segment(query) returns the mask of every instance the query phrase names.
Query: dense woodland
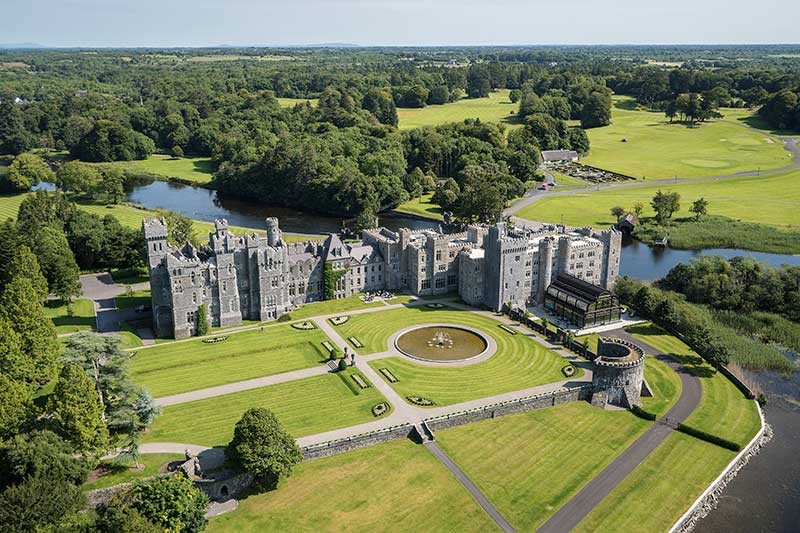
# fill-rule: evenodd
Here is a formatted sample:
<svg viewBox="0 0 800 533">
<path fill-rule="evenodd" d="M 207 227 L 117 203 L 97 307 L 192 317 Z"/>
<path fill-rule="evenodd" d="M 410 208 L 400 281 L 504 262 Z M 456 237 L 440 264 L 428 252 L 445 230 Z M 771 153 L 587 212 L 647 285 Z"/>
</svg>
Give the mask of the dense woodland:
<svg viewBox="0 0 800 533">
<path fill-rule="evenodd" d="M 17 155 L 34 148 L 64 150 L 80 161 L 95 162 L 142 159 L 156 151 L 173 154 L 211 156 L 217 168 L 217 185 L 225 194 L 367 220 L 377 211 L 394 206 L 429 189 L 417 173 L 449 186 L 442 205 L 464 220 L 496 217 L 502 204 L 535 179 L 539 150 L 564 148 L 586 153 L 590 146 L 583 129 L 609 124 L 612 92 L 634 96 L 642 104 L 665 111 L 668 117 L 693 122 L 714 117 L 718 106 L 757 106 L 770 125 L 784 129 L 797 126 L 800 65 L 787 47 L 654 48 L 648 47 L 536 48 L 235 50 L 8 51 L 0 53 L 0 62 L 18 67 L 0 69 L 0 153 Z M 525 126 L 509 135 L 503 126 L 473 122 L 407 132 L 397 130 L 397 108 L 445 104 L 463 98 L 481 98 L 500 88 L 511 89 L 511 99 L 519 105 L 515 118 Z M 107 201 L 118 199 L 119 178 L 102 173 L 86 179 L 102 184 Z M 480 181 L 487 205 L 473 206 L 465 191 L 474 191 L 475 175 L 491 177 Z M 280 107 L 277 97 L 318 99 L 318 104 L 301 103 L 291 108 Z M 26 189 L 26 180 L 5 186 Z M 73 176 L 89 173 L 73 167 Z M 684 63 L 669 63 L 679 56 Z"/>
</svg>

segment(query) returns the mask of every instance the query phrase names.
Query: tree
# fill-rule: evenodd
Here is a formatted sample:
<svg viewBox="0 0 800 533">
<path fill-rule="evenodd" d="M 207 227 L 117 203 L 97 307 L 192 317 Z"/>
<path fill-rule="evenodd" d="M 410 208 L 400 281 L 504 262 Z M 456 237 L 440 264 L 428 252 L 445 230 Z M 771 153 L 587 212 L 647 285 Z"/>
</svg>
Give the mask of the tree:
<svg viewBox="0 0 800 533">
<path fill-rule="evenodd" d="M 130 507 L 139 512 L 145 519 L 169 531 L 176 531 L 189 533 L 202 531 L 208 522 L 205 516 L 208 499 L 205 494 L 196 487 L 192 481 L 180 475 L 155 478 L 147 481 L 141 481 L 132 486 Z"/>
<path fill-rule="evenodd" d="M 290 475 L 293 467 L 302 460 L 302 454 L 293 437 L 287 433 L 272 412 L 263 408 L 251 408 L 245 412 L 234 428 L 234 435 L 225 452 L 232 462 L 243 470 L 260 478 L 264 478 L 276 482 L 281 477 Z"/>
<path fill-rule="evenodd" d="M 50 475 L 67 481 L 75 485 L 83 484 L 90 469 L 90 465 L 85 459 L 75 455 L 70 444 L 51 431 L 45 430 L 37 430 L 17 435 L 3 444 L 0 450 L 2 469 L 0 476 L 5 485 L 19 483 L 30 477 Z"/>
<path fill-rule="evenodd" d="M 605 91 L 602 92 L 596 91 L 590 94 L 584 105 L 581 115 L 581 127 L 586 129 L 595 127 L 608 126 L 611 122 L 611 97 L 609 92 Z"/>
<path fill-rule="evenodd" d="M 179 145 L 175 144 L 171 149 L 171 153 L 174 158 L 183 158 L 184 156 L 184 152 L 183 148 Z"/>
<path fill-rule="evenodd" d="M 511 103 L 516 103 L 520 100 L 522 92 L 518 89 L 512 89 L 509 94 L 509 99 Z"/>
<path fill-rule="evenodd" d="M 430 90 L 427 101 L 427 104 L 434 105 L 439 105 L 444 104 L 449 102 L 450 98 L 450 91 L 446 85 L 438 85 L 440 86 L 435 86 Z"/>
<path fill-rule="evenodd" d="M 196 336 L 203 336 L 207 334 L 209 328 L 207 312 L 207 307 L 204 303 L 199 306 L 197 311 L 197 315 Z"/>
<path fill-rule="evenodd" d="M 676 192 L 663 192 L 659 189 L 651 201 L 651 205 L 655 211 L 658 222 L 662 224 L 671 218 L 674 213 L 680 209 L 680 195 Z"/>
<path fill-rule="evenodd" d="M 56 174 L 56 182 L 61 190 L 72 192 L 81 196 L 92 196 L 98 190 L 103 179 L 101 172 L 94 166 L 75 160 L 64 163 L 59 169 Z"/>
<path fill-rule="evenodd" d="M 81 367 L 75 364 L 66 364 L 61 371 L 53 393 L 49 400 L 47 410 L 50 412 L 62 435 L 73 444 L 78 451 L 88 456 L 99 456 L 107 449 L 109 441 L 108 431 L 103 420 L 103 407 L 93 383 Z"/>
<path fill-rule="evenodd" d="M 195 244 L 197 239 L 193 223 L 191 219 L 183 215 L 170 211 L 160 211 L 167 225 L 168 235 L 168 242 L 174 246 L 181 246 L 187 242 Z"/>
<path fill-rule="evenodd" d="M 97 508 L 97 518 L 94 524 L 94 528 L 101 533 L 163 533 L 164 529 L 154 524 L 146 518 L 137 510 L 120 501 L 118 505 L 113 503 Z"/>
<path fill-rule="evenodd" d="M 8 284 L 0 297 L 0 315 L 16 334 L 19 340 L 19 347 L 26 360 L 23 365 L 15 350 L 5 352 L 4 357 L 18 361 L 10 367 L 9 372 L 25 368 L 23 374 L 13 373 L 15 378 L 30 384 L 45 384 L 51 380 L 57 369 L 60 347 L 57 341 L 55 328 L 51 320 L 45 315 L 42 303 L 29 278 L 18 275 Z M 9 346 L 13 346 L 14 340 L 9 340 Z M 18 362 L 21 366 L 17 367 Z"/>
<path fill-rule="evenodd" d="M 704 197 L 700 197 L 700 198 L 694 201 L 690 210 L 694 215 L 696 219 L 700 219 L 703 216 L 707 215 L 708 201 Z"/>
<path fill-rule="evenodd" d="M 619 206 L 615 206 L 610 209 L 611 214 L 618 220 L 620 218 L 625 214 L 625 210 L 623 207 Z"/>
<path fill-rule="evenodd" d="M 27 478 L 18 484 L 10 486 L 0 494 L 0 525 L 4 531 L 23 532 L 31 531 L 62 530 L 58 525 L 64 518 L 81 510 L 85 502 L 85 497 L 81 488 L 64 479 L 53 475 L 44 474 Z"/>
<path fill-rule="evenodd" d="M 8 438 L 17 434 L 22 426 L 26 423 L 33 410 L 33 405 L 30 397 L 30 393 L 24 383 L 18 382 L 13 380 L 4 373 L 0 372 L 0 439 Z"/>
<path fill-rule="evenodd" d="M 644 206 L 642 202 L 641 202 L 636 201 L 633 205 L 633 211 L 637 218 L 640 218 L 643 212 Z"/>
<path fill-rule="evenodd" d="M 26 152 L 17 156 L 8 168 L 8 181 L 17 191 L 27 191 L 41 182 L 48 182 L 53 180 L 54 175 L 46 162 L 40 157 L 32 153 Z"/>
<path fill-rule="evenodd" d="M 395 126 L 398 124 L 398 118 L 395 103 L 390 90 L 377 88 L 371 88 L 364 97 L 361 104 L 362 108 L 368 111 L 374 115 L 380 123 Z"/>
<path fill-rule="evenodd" d="M 16 276 L 25 277 L 30 280 L 32 286 L 38 297 L 38 301 L 43 302 L 49 293 L 47 281 L 44 276 L 38 262 L 37 258 L 27 246 L 21 245 L 15 252 L 10 264 L 9 272 Z"/>
<path fill-rule="evenodd" d="M 96 162 L 127 161 L 138 159 L 145 159 L 152 154 L 155 148 L 153 141 L 144 135 L 118 123 L 108 120 L 102 119 L 97 121 L 89 132 L 85 134 L 71 150 L 73 156 L 83 161 Z"/>
<path fill-rule="evenodd" d="M 47 226 L 41 228 L 33 237 L 32 246 L 48 284 L 49 291 L 59 297 L 63 302 L 68 303 L 72 298 L 81 295 L 81 290 L 79 280 L 80 271 L 65 235 L 62 230 Z"/>
<path fill-rule="evenodd" d="M 436 181 L 435 177 L 429 174 L 426 174 L 421 181 L 422 188 L 425 193 L 433 192 L 436 188 Z"/>
</svg>

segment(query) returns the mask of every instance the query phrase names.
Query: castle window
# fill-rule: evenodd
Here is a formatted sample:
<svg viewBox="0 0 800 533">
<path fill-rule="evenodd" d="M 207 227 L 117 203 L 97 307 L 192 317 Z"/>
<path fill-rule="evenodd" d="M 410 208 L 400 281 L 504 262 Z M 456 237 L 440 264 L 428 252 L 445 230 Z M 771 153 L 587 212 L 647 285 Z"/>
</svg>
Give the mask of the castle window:
<svg viewBox="0 0 800 533">
<path fill-rule="evenodd" d="M 589 251 L 587 254 L 588 257 L 593 257 L 595 253 L 594 251 Z"/>
<path fill-rule="evenodd" d="M 518 255 L 516 256 L 515 257 L 515 261 L 518 262 L 520 261 L 520 256 Z"/>
<path fill-rule="evenodd" d="M 531 265 L 531 260 L 527 260 L 525 264 L 526 267 L 530 267 Z"/>
<path fill-rule="evenodd" d="M 451 250 L 449 253 L 449 258 L 453 258 L 455 254 L 455 252 Z"/>
<path fill-rule="evenodd" d="M 207 295 L 206 287 L 202 289 L 202 295 L 204 299 Z"/>
<path fill-rule="evenodd" d="M 445 264 L 442 264 L 438 265 L 438 271 L 441 272 L 445 271 L 446 270 L 446 266 Z"/>
<path fill-rule="evenodd" d="M 191 275 L 191 282 L 193 286 L 196 282 L 196 277 L 195 272 L 192 272 Z"/>
<path fill-rule="evenodd" d="M 227 270 L 228 274 L 232 274 L 232 265 L 229 264 L 227 268 Z"/>
<path fill-rule="evenodd" d="M 444 288 L 446 280 L 443 278 L 437 278 L 435 284 L 436 288 Z"/>
<path fill-rule="evenodd" d="M 299 285 L 299 294 L 305 294 L 305 282 L 300 282 Z"/>
<path fill-rule="evenodd" d="M 293 283 L 289 285 L 289 291 L 288 291 L 290 296 L 294 296 L 296 291 L 295 286 Z"/>
<path fill-rule="evenodd" d="M 593 277 L 593 272 L 589 271 L 587 271 L 586 274 L 587 277 Z"/>
<path fill-rule="evenodd" d="M 157 244 L 155 243 L 153 243 L 153 251 L 156 251 L 157 249 Z"/>
<path fill-rule="evenodd" d="M 457 275 L 453 274 L 451 274 L 447 276 L 447 285 L 452 286 L 457 284 Z"/>
<path fill-rule="evenodd" d="M 430 289 L 431 285 L 431 281 L 428 279 L 424 280 L 423 279 L 421 286 L 422 290 Z"/>
<path fill-rule="evenodd" d="M 163 251 L 163 245 L 160 241 L 158 244 L 159 251 Z"/>
<path fill-rule="evenodd" d="M 192 300 L 195 305 L 197 302 L 197 295 L 194 291 L 192 294 Z"/>
<path fill-rule="evenodd" d="M 227 290 L 227 282 L 225 281 L 223 281 L 222 286 L 222 292 L 226 292 Z"/>
<path fill-rule="evenodd" d="M 579 263 L 577 263 L 576 266 L 577 269 L 582 269 L 583 267 L 583 263 L 581 262 Z"/>
<path fill-rule="evenodd" d="M 532 285 L 531 284 L 530 280 L 526 280 L 525 283 L 525 287 L 528 288 Z"/>
</svg>

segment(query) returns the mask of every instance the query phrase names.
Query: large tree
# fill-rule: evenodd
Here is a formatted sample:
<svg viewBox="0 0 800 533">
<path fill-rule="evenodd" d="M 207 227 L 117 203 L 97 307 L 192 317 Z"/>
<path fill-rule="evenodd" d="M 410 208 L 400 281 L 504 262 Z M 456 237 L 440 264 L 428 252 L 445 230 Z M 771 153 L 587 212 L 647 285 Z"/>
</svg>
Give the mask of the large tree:
<svg viewBox="0 0 800 533">
<path fill-rule="evenodd" d="M 0 493 L 0 526 L 4 531 L 15 532 L 56 531 L 63 530 L 59 525 L 65 518 L 78 512 L 83 508 L 86 499 L 82 489 L 63 478 L 48 473 L 27 478 L 18 484 L 10 486 Z"/>
<path fill-rule="evenodd" d="M 581 127 L 586 129 L 597 127 L 606 126 L 611 123 L 611 97 L 609 92 L 603 91 L 604 92 L 596 91 L 590 94 L 583 107 L 581 114 Z"/>
<path fill-rule="evenodd" d="M 160 526 L 166 530 L 190 533 L 202 531 L 208 522 L 205 516 L 208 499 L 205 494 L 196 487 L 192 481 L 180 475 L 156 478 L 136 483 L 131 490 L 131 499 L 130 506 L 151 522 Z"/>
<path fill-rule="evenodd" d="M 12 484 L 21 482 L 28 477 L 52 475 L 76 485 L 81 485 L 85 480 L 90 468 L 89 462 L 74 453 L 70 444 L 51 431 L 43 430 L 37 430 L 17 435 L 5 442 L 0 448 L 1 468 L 0 473 L 5 484 Z"/>
<path fill-rule="evenodd" d="M 28 278 L 40 301 L 44 301 L 49 293 L 47 281 L 41 270 L 39 262 L 36 257 L 28 246 L 23 245 L 16 249 L 10 263 L 9 269 L 9 273 L 15 276 L 20 276 Z"/>
<path fill-rule="evenodd" d="M 267 480 L 275 483 L 279 478 L 290 475 L 293 467 L 302 460 L 302 454 L 293 437 L 285 431 L 282 425 L 271 411 L 263 408 L 250 408 L 242 416 L 235 426 L 233 438 L 227 446 L 226 454 L 232 462 L 246 472 Z"/>
<path fill-rule="evenodd" d="M 68 302 L 73 298 L 81 294 L 79 279 L 80 271 L 65 234 L 62 230 L 48 226 L 44 226 L 33 236 L 32 246 L 48 284 L 49 291 L 58 296 L 63 302 Z"/>
<path fill-rule="evenodd" d="M 0 371 L 0 439 L 8 438 L 16 435 L 29 418 L 33 410 L 33 406 L 28 388 L 21 382 L 16 382 Z"/>
<path fill-rule="evenodd" d="M 56 339 L 56 332 L 53 323 L 45 314 L 43 305 L 30 279 L 23 276 L 17 276 L 6 286 L 0 299 L 0 315 L 17 334 L 21 351 L 28 363 L 25 363 L 25 377 L 16 377 L 32 384 L 44 384 L 51 380 L 57 369 L 60 347 Z"/>
<path fill-rule="evenodd" d="M 108 430 L 103 419 L 103 405 L 99 398 L 93 383 L 81 367 L 75 364 L 66 364 L 62 369 L 53 393 L 49 400 L 47 409 L 51 414 L 62 435 L 74 445 L 76 450 L 90 456 L 100 456 L 108 448 L 109 440 Z"/>
<path fill-rule="evenodd" d="M 52 181 L 54 174 L 45 161 L 40 157 L 32 153 L 23 153 L 16 157 L 9 167 L 8 172 L 8 179 L 12 186 L 20 191 L 25 191 L 29 190 L 34 186 L 42 182 Z"/>
<path fill-rule="evenodd" d="M 680 209 L 680 195 L 676 192 L 662 192 L 660 189 L 654 196 L 651 201 L 651 205 L 655 212 L 657 221 L 663 224 L 671 218 L 674 213 Z"/>
</svg>

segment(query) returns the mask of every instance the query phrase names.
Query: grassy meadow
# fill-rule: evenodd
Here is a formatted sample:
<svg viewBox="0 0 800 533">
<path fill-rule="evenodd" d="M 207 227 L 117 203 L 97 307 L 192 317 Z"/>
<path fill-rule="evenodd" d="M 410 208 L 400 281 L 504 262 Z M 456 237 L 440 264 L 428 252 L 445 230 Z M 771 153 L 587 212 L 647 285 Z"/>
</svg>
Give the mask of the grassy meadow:
<svg viewBox="0 0 800 533">
<path fill-rule="evenodd" d="M 397 108 L 400 129 L 411 129 L 428 126 L 437 126 L 445 123 L 462 122 L 466 119 L 476 118 L 486 122 L 494 122 L 504 124 L 510 128 L 515 128 L 523 126 L 516 118 L 519 104 L 512 104 L 509 98 L 510 90 L 502 89 L 494 92 L 490 92 L 488 98 L 466 98 L 455 102 L 439 105 L 429 105 L 423 108 L 413 109 Z"/>
<path fill-rule="evenodd" d="M 609 209 L 618 205 L 630 211 L 636 201 L 644 205 L 643 216 L 649 217 L 654 215 L 650 202 L 657 190 L 678 192 L 681 197 L 681 209 L 676 213 L 677 217 L 688 214 L 688 210 L 694 200 L 703 197 L 709 202 L 708 211 L 710 215 L 719 215 L 742 221 L 782 227 L 800 226 L 800 169 L 786 172 L 754 177 L 733 178 L 720 181 L 689 182 L 652 186 L 643 186 L 582 192 L 566 195 L 543 198 L 516 213 L 521 218 L 543 221 L 560 221 L 562 216 L 565 224 L 576 226 L 590 225 L 596 227 L 608 226 L 616 222 Z"/>
<path fill-rule="evenodd" d="M 71 305 L 71 315 L 68 310 L 68 306 L 60 301 L 48 301 L 44 308 L 45 313 L 53 322 L 56 327 L 57 334 L 74 333 L 80 331 L 90 331 L 96 328 L 96 316 L 94 304 L 91 300 L 80 298 L 73 301 Z"/>
<path fill-rule="evenodd" d="M 745 445 L 756 433 L 760 426 L 760 418 L 754 401 L 746 399 L 733 383 L 706 363 L 682 341 L 651 324 L 644 324 L 627 328 L 636 338 L 647 344 L 664 352 L 679 361 L 698 377 L 702 387 L 702 397 L 698 406 L 686 420 L 686 424 L 729 440 Z"/>
<path fill-rule="evenodd" d="M 215 343 L 207 343 L 200 339 L 196 340 L 167 343 L 139 350 L 131 360 L 130 367 L 133 378 L 157 397 L 170 395 L 311 367 L 324 362 L 328 355 L 321 343 L 330 339 L 318 329 L 310 330 L 298 330 L 287 324 L 229 334 L 226 341 Z M 190 375 L 192 379 L 184 379 Z"/>
<path fill-rule="evenodd" d="M 214 169 L 211 159 L 207 157 L 188 157 L 176 158 L 168 155 L 153 154 L 147 160 L 119 162 L 112 164 L 134 171 L 170 178 L 177 178 L 197 184 L 205 184 L 212 181 Z"/>
<path fill-rule="evenodd" d="M 355 393 L 353 388 L 344 382 L 353 371 L 349 370 L 344 373 L 328 374 L 166 407 L 143 437 L 145 442 L 177 442 L 211 446 L 226 445 L 232 437 L 234 425 L 245 411 L 252 407 L 263 407 L 271 410 L 278 418 L 288 432 L 296 438 L 376 420 L 370 409 L 385 398 L 373 387 Z"/>
<path fill-rule="evenodd" d="M 434 310 L 421 306 L 386 311 L 376 315 L 353 315 L 348 322 L 335 328 L 345 339 L 353 335 L 365 346 L 357 351 L 362 355 L 387 351 L 390 336 L 401 329 L 417 324 L 432 323 L 449 323 L 470 326 L 483 331 L 497 342 L 498 350 L 493 356 L 482 362 L 460 367 L 447 367 L 422 365 L 400 356 L 379 359 L 369 363 L 373 369 L 388 368 L 400 382 L 390 384 L 400 395 L 420 395 L 433 401 L 438 405 L 447 405 L 563 380 L 561 368 L 567 364 L 564 359 L 540 344 L 520 334 L 512 335 L 499 328 L 500 322 L 468 311 L 450 310 Z"/>
<path fill-rule="evenodd" d="M 416 198 L 412 199 L 395 208 L 394 211 L 439 220 L 443 220 L 442 209 L 438 204 L 432 202 L 433 193 L 428 193 Z"/>
<path fill-rule="evenodd" d="M 292 98 L 278 97 L 277 99 L 280 106 L 283 107 L 294 107 L 296 104 L 306 102 L 306 101 L 310 102 L 312 106 L 316 107 L 318 103 L 318 99 L 314 98 L 310 99 L 298 98 Z"/>
<path fill-rule="evenodd" d="M 553 514 L 643 432 L 650 424 L 626 411 L 607 411 L 595 408 L 585 402 L 575 402 L 550 408 L 478 422 L 437 432 L 437 441 L 476 484 L 507 520 L 519 531 L 533 531 Z"/>
<path fill-rule="evenodd" d="M 734 457 L 736 453 L 677 432 L 672 432 L 669 436 L 586 516 L 573 531 L 577 533 L 587 533 L 597 531 L 622 531 L 634 533 L 647 533 L 655 531 L 667 531 Z"/>
<path fill-rule="evenodd" d="M 164 454 L 142 454 L 139 460 L 139 464 L 144 467 L 138 470 L 129 468 L 134 464 L 130 461 L 119 462 L 115 460 L 102 462 L 101 466 L 103 470 L 103 474 L 84 483 L 82 487 L 85 491 L 109 487 L 122 483 L 130 482 L 147 477 L 153 476 L 159 473 L 161 468 L 172 462 L 186 459 L 183 454 Z"/>
<path fill-rule="evenodd" d="M 406 440 L 399 440 L 324 458 L 303 462 L 295 468 L 291 477 L 282 480 L 276 490 L 248 496 L 240 500 L 236 511 L 211 519 L 208 526 L 208 532 L 321 531 L 372 532 L 377 531 L 417 532 L 421 531 L 486 532 L 498 530 L 494 523 L 443 465 L 423 447 Z"/>
<path fill-rule="evenodd" d="M 670 124 L 663 112 L 654 112 L 638 109 L 632 97 L 615 96 L 612 111 L 612 122 L 609 126 L 587 130 L 591 145 L 590 153 L 582 159 L 583 163 L 641 179 L 650 180 L 674 177 L 695 178 L 731 174 L 748 170 L 781 168 L 790 164 L 790 157 L 778 140 L 762 133 L 751 131 L 732 120 L 714 120 L 691 127 L 676 123 Z M 729 111 L 722 109 L 723 115 Z"/>
<path fill-rule="evenodd" d="M 667 413 L 681 395 L 682 389 L 682 383 L 678 374 L 665 363 L 651 356 L 647 356 L 645 360 L 645 365 L 644 376 L 653 394 L 653 397 L 642 397 L 643 408 L 647 411 L 662 416 Z"/>
</svg>

